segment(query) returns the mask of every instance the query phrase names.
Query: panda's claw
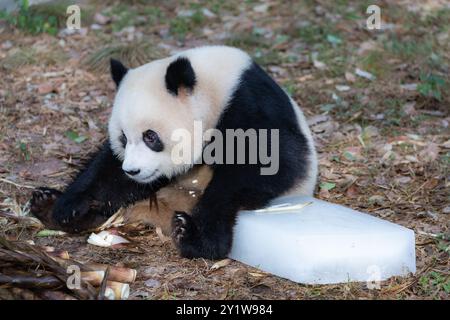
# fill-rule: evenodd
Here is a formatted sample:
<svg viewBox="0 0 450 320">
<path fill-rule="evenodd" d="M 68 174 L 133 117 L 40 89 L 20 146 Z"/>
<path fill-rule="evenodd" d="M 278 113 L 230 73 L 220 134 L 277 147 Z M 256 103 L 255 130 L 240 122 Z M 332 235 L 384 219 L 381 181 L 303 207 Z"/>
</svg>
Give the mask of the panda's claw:
<svg viewBox="0 0 450 320">
<path fill-rule="evenodd" d="M 186 229 L 182 227 L 180 229 L 179 227 L 179 232 L 175 235 L 176 241 L 179 242 L 182 240 L 183 234 L 184 234 Z"/>
<path fill-rule="evenodd" d="M 53 206 L 54 203 L 61 193 L 57 190 L 43 187 L 41 187 L 33 191 L 32 196 L 30 202 L 30 210 L 33 214 L 37 213 L 38 214 L 50 210 Z"/>
<path fill-rule="evenodd" d="M 186 226 L 186 219 L 183 215 L 186 213 L 176 212 L 173 218 L 172 225 L 173 233 L 172 231 L 172 236 L 176 243 L 180 242 L 183 236 L 186 231 L 185 224 Z"/>
<path fill-rule="evenodd" d="M 34 190 L 31 197 L 30 202 L 30 212 L 42 222 L 47 226 L 53 226 L 51 218 L 54 204 L 58 198 L 62 194 L 59 190 L 43 187 L 41 187 Z"/>
<path fill-rule="evenodd" d="M 192 218 L 184 212 L 176 212 L 173 218 L 172 225 L 173 232 L 172 233 L 172 237 L 178 248 L 184 240 L 193 236 L 194 236 L 196 228 Z"/>
</svg>

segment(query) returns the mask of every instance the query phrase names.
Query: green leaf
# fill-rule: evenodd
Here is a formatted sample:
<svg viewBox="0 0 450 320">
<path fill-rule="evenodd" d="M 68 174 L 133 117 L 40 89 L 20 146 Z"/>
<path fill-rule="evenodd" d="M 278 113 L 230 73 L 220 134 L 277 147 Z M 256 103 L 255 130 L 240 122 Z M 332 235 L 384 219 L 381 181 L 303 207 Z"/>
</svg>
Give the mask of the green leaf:
<svg viewBox="0 0 450 320">
<path fill-rule="evenodd" d="M 330 160 L 335 162 L 340 163 L 341 162 L 338 156 L 334 155 L 333 155 Z"/>
<path fill-rule="evenodd" d="M 21 3 L 21 11 L 22 9 L 25 13 L 28 10 L 29 6 L 29 1 L 27 0 L 22 0 Z"/>
<path fill-rule="evenodd" d="M 429 278 L 426 276 L 421 276 L 419 282 L 422 287 L 427 287 L 429 283 Z"/>
<path fill-rule="evenodd" d="M 290 36 L 286 35 L 280 34 L 282 35 L 277 35 L 275 39 L 275 44 L 280 44 L 288 41 Z"/>
<path fill-rule="evenodd" d="M 320 182 L 320 187 L 322 190 L 326 190 L 329 191 L 335 188 L 336 186 L 336 184 L 335 183 L 327 182 L 322 182 L 321 184 Z"/>
<path fill-rule="evenodd" d="M 444 290 L 447 294 L 450 293 L 450 281 L 449 281 L 444 284 L 442 286 Z"/>
<path fill-rule="evenodd" d="M 24 142 L 20 142 L 19 146 L 21 151 L 24 152 L 26 152 L 27 148 L 26 144 Z"/>
<path fill-rule="evenodd" d="M 347 151 L 346 150 L 343 154 L 344 158 L 350 161 L 355 161 L 356 159 L 356 158 L 351 152 Z"/>
<path fill-rule="evenodd" d="M 79 134 L 72 130 L 67 130 L 65 134 L 67 138 L 71 139 L 72 140 L 77 143 L 81 143 L 83 142 L 88 138 L 84 136 L 80 136 Z"/>
<path fill-rule="evenodd" d="M 28 150 L 28 147 L 26 143 L 22 142 L 20 142 L 19 145 L 19 149 L 23 157 L 26 161 L 29 161 L 31 158 L 31 156 Z"/>
<path fill-rule="evenodd" d="M 328 42 L 329 42 L 334 45 L 337 45 L 342 43 L 342 39 L 336 36 L 329 34 L 328 34 L 326 38 Z"/>
<path fill-rule="evenodd" d="M 65 235 L 66 233 L 62 231 L 58 230 L 55 230 L 45 229 L 40 231 L 35 235 L 38 237 L 43 237 L 58 236 Z"/>
<path fill-rule="evenodd" d="M 446 84 L 445 79 L 437 75 L 433 74 L 422 74 L 421 73 L 420 78 L 422 82 L 418 85 L 418 92 L 423 95 L 426 96 L 430 96 L 436 98 L 437 100 L 441 100 L 442 99 L 442 95 L 441 90 L 444 89 L 444 88 Z"/>
</svg>

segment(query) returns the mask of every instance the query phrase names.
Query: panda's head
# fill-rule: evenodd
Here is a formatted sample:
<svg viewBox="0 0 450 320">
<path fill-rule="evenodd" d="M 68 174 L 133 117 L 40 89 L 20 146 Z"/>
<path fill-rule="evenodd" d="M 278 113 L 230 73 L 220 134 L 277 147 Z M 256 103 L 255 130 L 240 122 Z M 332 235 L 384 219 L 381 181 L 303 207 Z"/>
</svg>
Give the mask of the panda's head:
<svg viewBox="0 0 450 320">
<path fill-rule="evenodd" d="M 134 69 L 128 69 L 118 61 L 111 59 L 111 71 L 113 79 L 118 87 L 109 124 L 109 136 L 112 149 L 122 162 L 122 169 L 132 179 L 140 183 L 148 183 L 162 176 L 171 177 L 190 168 L 190 164 L 176 164 L 172 161 L 171 152 L 175 143 L 172 139 L 173 130 L 182 129 L 193 133 L 193 126 L 195 118 L 201 118 L 201 111 L 208 103 L 199 94 L 195 94 L 197 83 L 196 75 L 189 60 L 183 57 L 158 60 Z M 200 155 L 192 155 L 194 159 Z"/>
</svg>

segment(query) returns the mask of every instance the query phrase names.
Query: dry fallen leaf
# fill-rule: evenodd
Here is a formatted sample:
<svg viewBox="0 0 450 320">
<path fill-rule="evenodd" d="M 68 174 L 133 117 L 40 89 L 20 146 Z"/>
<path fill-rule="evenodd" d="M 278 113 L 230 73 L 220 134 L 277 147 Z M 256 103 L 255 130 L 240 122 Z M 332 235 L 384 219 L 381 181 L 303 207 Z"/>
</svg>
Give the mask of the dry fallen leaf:
<svg viewBox="0 0 450 320">
<path fill-rule="evenodd" d="M 57 91 L 53 84 L 49 82 L 50 83 L 44 83 L 38 86 L 38 93 L 44 95 L 49 93 Z"/>
<path fill-rule="evenodd" d="M 368 200 L 369 203 L 372 204 L 378 205 L 382 206 L 385 205 L 386 201 L 385 197 L 380 195 L 372 195 Z"/>
<path fill-rule="evenodd" d="M 346 191 L 346 196 L 350 198 L 355 198 L 359 195 L 359 191 L 357 186 L 354 184 L 352 184 Z"/>
<path fill-rule="evenodd" d="M 217 270 L 230 264 L 232 261 L 232 260 L 228 258 L 219 261 L 215 263 L 211 266 L 210 270 Z"/>
<path fill-rule="evenodd" d="M 448 140 L 440 145 L 443 146 L 441 147 L 448 149 L 450 149 L 450 140 Z"/>
<path fill-rule="evenodd" d="M 168 242 L 172 239 L 169 237 L 165 236 L 163 232 L 162 231 L 161 227 L 157 227 L 155 231 L 156 231 L 156 233 L 160 240 L 164 243 Z"/>
<path fill-rule="evenodd" d="M 410 182 L 411 182 L 412 179 L 410 177 L 406 176 L 402 176 L 395 178 L 394 181 L 399 184 L 406 184 Z"/>
<path fill-rule="evenodd" d="M 267 276 L 266 274 L 255 272 L 249 272 L 249 276 L 250 274 L 251 276 L 259 278 Z"/>
<path fill-rule="evenodd" d="M 353 73 L 349 72 L 345 72 L 345 78 L 348 82 L 352 82 L 352 83 L 356 81 L 356 77 Z"/>
<path fill-rule="evenodd" d="M 327 69 L 327 65 L 324 62 L 317 60 L 318 54 L 319 53 L 315 52 L 311 55 L 314 67 L 315 67 L 320 70 L 323 70 Z"/>
<path fill-rule="evenodd" d="M 423 186 L 424 189 L 431 190 L 435 188 L 439 183 L 439 178 L 435 177 L 431 178 L 432 179 L 427 180 Z"/>
<path fill-rule="evenodd" d="M 372 74 L 366 71 L 362 70 L 358 68 L 355 69 L 355 74 L 363 78 L 370 80 L 375 80 L 376 77 Z"/>
<path fill-rule="evenodd" d="M 111 18 L 108 17 L 103 15 L 100 13 L 96 13 L 94 16 L 94 20 L 97 24 L 104 25 L 111 21 Z"/>
<path fill-rule="evenodd" d="M 425 149 L 424 149 L 419 153 L 419 157 L 423 162 L 427 163 L 435 161 L 438 157 L 440 150 L 439 146 L 435 143 L 432 143 L 432 142 L 428 144 Z"/>
<path fill-rule="evenodd" d="M 325 199 L 331 198 L 330 197 L 330 192 L 326 189 L 320 189 L 319 193 L 319 197 Z"/>
<path fill-rule="evenodd" d="M 417 103 L 413 102 L 409 102 L 405 104 L 404 104 L 402 108 L 403 111 L 408 115 L 412 115 L 416 114 L 415 105 Z"/>
<path fill-rule="evenodd" d="M 359 55 L 363 55 L 370 51 L 373 51 L 378 49 L 378 44 L 376 41 L 372 40 L 368 40 L 361 43 L 357 51 L 358 56 Z"/>
</svg>

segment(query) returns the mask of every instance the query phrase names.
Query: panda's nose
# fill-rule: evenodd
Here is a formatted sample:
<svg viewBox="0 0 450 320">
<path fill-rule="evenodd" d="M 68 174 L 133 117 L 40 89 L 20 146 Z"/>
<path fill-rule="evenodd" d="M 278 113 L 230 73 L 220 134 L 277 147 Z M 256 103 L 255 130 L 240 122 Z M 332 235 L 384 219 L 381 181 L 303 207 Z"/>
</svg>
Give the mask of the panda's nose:
<svg viewBox="0 0 450 320">
<path fill-rule="evenodd" d="M 133 176 L 134 176 L 140 173 L 140 169 L 136 169 L 138 170 L 124 170 L 128 175 Z"/>
</svg>

